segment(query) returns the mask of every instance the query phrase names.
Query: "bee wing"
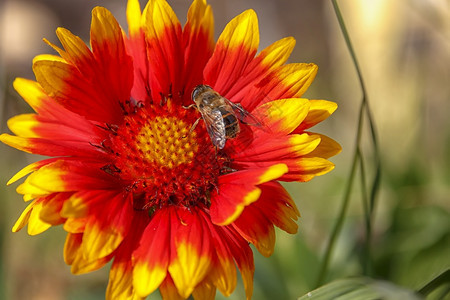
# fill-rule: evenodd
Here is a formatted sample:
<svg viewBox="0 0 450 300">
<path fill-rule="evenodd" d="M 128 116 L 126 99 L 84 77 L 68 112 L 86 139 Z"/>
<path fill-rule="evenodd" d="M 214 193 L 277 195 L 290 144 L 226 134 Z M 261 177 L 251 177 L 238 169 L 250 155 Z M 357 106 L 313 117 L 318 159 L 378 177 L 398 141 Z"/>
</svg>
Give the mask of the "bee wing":
<svg viewBox="0 0 450 300">
<path fill-rule="evenodd" d="M 232 107 L 234 111 L 236 116 L 243 124 L 252 126 L 257 128 L 258 130 L 257 131 L 266 133 L 271 134 L 272 132 L 268 126 L 264 123 L 264 116 L 256 116 L 252 114 L 243 108 L 240 103 L 233 103 L 227 99 L 225 98 L 228 104 Z M 255 131 L 253 129 L 248 132 L 253 131 Z M 241 137 L 243 135 L 242 131 L 241 133 Z"/>
<path fill-rule="evenodd" d="M 236 104 L 225 98 L 224 98 L 227 102 L 232 108 L 235 113 L 236 117 L 244 124 L 252 126 L 262 127 L 262 122 L 259 120 L 254 116 L 243 108 L 239 103 Z"/>
<path fill-rule="evenodd" d="M 223 149 L 225 145 L 226 139 L 225 125 L 220 111 L 212 110 L 211 112 L 205 113 L 201 112 L 208 133 L 212 141 L 213 145 L 219 148 L 219 149 Z"/>
</svg>

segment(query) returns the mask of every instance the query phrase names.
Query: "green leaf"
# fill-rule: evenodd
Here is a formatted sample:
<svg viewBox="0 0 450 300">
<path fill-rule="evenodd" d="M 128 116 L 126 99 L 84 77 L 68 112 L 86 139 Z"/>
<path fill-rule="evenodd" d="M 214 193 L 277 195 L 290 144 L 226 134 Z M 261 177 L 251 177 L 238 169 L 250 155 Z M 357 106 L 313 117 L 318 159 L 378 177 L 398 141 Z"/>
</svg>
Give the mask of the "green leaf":
<svg viewBox="0 0 450 300">
<path fill-rule="evenodd" d="M 340 279 L 327 284 L 316 289 L 297 299 L 300 300 L 344 300 L 348 299 L 355 300 L 369 300 L 373 299 L 394 300 L 401 299 L 416 300 L 423 299 L 412 291 L 403 288 L 386 281 L 375 280 L 365 277 L 356 277 L 358 278 Z"/>
<path fill-rule="evenodd" d="M 446 271 L 437 276 L 418 291 L 418 293 L 422 294 L 422 295 L 426 296 L 439 287 L 444 284 L 446 284 L 450 283 L 450 269 L 447 269 Z"/>
</svg>

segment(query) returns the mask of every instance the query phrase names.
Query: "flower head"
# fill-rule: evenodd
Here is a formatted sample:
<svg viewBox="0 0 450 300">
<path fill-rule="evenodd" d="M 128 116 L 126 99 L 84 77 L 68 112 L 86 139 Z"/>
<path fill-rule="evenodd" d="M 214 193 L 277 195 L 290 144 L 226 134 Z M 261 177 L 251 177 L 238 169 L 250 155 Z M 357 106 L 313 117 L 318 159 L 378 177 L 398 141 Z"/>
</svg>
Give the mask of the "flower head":
<svg viewBox="0 0 450 300">
<path fill-rule="evenodd" d="M 159 288 L 165 299 L 187 298 L 192 294 L 195 299 L 212 299 L 217 289 L 225 295 L 231 295 L 236 285 L 238 268 L 242 276 L 248 299 L 252 296 L 254 266 L 252 252 L 248 243 L 252 243 L 265 257 L 272 254 L 275 242 L 274 225 L 290 233 L 296 233 L 299 213 L 294 202 L 278 181 L 307 181 L 332 169 L 334 165 L 326 159 L 340 152 L 340 146 L 330 138 L 306 130 L 330 116 L 337 104 L 323 100 L 311 100 L 300 98 L 311 83 L 317 71 L 315 64 L 286 63 L 295 42 L 293 38 L 281 39 L 257 54 L 259 35 L 256 14 L 251 10 L 243 12 L 227 25 L 217 41 L 213 40 L 213 19 L 211 7 L 203 0 L 193 0 L 184 29 L 169 5 L 163 0 L 150 0 L 142 12 L 138 0 L 129 0 L 127 10 L 129 30 L 127 36 L 109 11 L 101 7 L 93 8 L 90 48 L 79 38 L 64 28 L 56 29 L 62 48 L 46 41 L 59 55 L 39 55 L 32 61 L 36 80 L 16 79 L 13 86 L 36 112 L 12 117 L 7 124 L 15 135 L 1 134 L 1 141 L 20 150 L 51 157 L 26 167 L 12 178 L 9 183 L 29 175 L 16 190 L 30 203 L 12 229 L 16 232 L 27 224 L 29 234 L 38 234 L 53 226 L 62 224 L 68 233 L 64 250 L 65 260 L 76 274 L 94 271 L 113 259 L 107 291 L 107 299 L 141 299 Z M 191 94 L 197 85 L 208 85 L 227 105 L 226 109 L 216 104 L 207 111 L 188 107 L 193 104 Z M 244 122 L 240 112 L 261 122 L 257 125 Z M 213 139 L 215 134 L 224 139 L 219 148 Z M 224 130 L 227 126 L 234 130 L 233 136 Z"/>
</svg>

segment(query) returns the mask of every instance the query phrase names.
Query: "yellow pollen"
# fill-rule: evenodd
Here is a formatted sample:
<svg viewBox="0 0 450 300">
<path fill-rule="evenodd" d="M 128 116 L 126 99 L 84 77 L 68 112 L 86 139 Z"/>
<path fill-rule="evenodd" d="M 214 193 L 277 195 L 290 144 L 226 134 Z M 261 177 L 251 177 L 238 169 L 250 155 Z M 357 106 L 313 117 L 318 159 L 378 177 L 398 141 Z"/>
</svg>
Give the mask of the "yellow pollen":
<svg viewBox="0 0 450 300">
<path fill-rule="evenodd" d="M 143 126 L 136 138 L 136 148 L 141 152 L 144 159 L 151 163 L 169 168 L 173 168 L 182 164 L 188 164 L 193 160 L 194 156 L 198 149 L 196 141 L 196 131 L 190 132 L 190 125 L 183 121 L 175 117 L 162 117 L 158 116 Z"/>
</svg>

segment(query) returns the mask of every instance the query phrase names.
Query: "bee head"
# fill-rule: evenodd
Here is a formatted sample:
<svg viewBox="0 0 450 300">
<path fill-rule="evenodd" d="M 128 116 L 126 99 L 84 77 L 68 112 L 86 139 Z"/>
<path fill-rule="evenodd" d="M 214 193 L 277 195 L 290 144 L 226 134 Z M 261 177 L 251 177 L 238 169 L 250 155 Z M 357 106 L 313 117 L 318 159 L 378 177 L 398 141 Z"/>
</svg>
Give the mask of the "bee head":
<svg viewBox="0 0 450 300">
<path fill-rule="evenodd" d="M 211 87 L 207 85 L 198 85 L 193 89 L 191 97 L 194 102 L 196 102 L 196 99 L 204 92 L 210 89 L 211 89 Z"/>
</svg>

